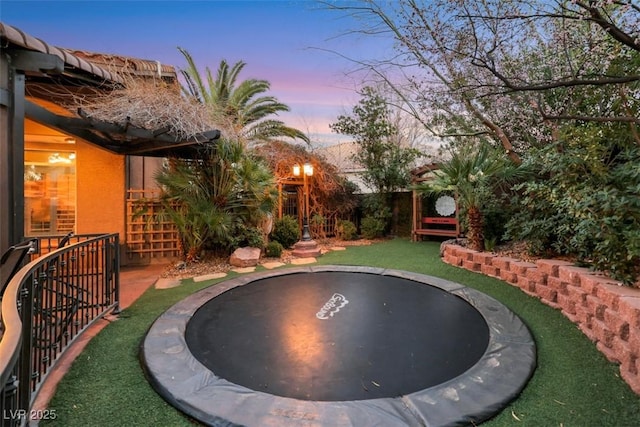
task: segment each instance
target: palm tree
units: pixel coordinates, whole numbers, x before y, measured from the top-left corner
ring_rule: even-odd
[[[473,250],[484,250],[484,237],[483,230],[484,222],[482,210],[484,203],[494,196],[496,190],[500,185],[507,184],[521,175],[522,169],[501,152],[485,143],[480,143],[476,146],[466,146],[452,150],[450,159],[440,164],[439,169],[434,172],[434,179],[416,186],[417,190],[425,194],[430,194],[444,192],[455,192],[459,206],[466,212],[469,245]]]
[[[213,119],[229,133],[228,137],[236,137],[248,143],[256,143],[268,141],[278,137],[297,138],[309,143],[309,138],[300,130],[286,126],[283,122],[268,117],[290,110],[288,106],[278,101],[275,97],[262,95],[270,89],[270,84],[267,80],[249,79],[238,83],[238,76],[246,64],[240,61],[230,67],[224,59],[220,62],[215,79],[208,66],[205,70],[205,78],[200,74],[192,57],[184,48],[178,48],[187,61],[188,67],[180,71],[186,82],[182,89],[183,93],[211,107]]]
[[[243,239],[242,232],[251,228],[256,228],[262,218],[273,211],[277,199],[273,175],[266,164],[258,158],[246,154],[242,144],[223,139],[214,145],[205,147],[200,153],[200,157],[192,160],[172,159],[155,176],[163,191],[160,200],[162,207],[161,216],[169,219],[176,225],[181,239],[183,254],[187,262],[194,262],[207,244],[220,251],[232,249],[234,244]]]

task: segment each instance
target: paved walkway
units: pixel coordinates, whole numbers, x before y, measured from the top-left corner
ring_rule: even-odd
[[[80,354],[90,340],[112,321],[108,315],[104,318],[98,320],[87,329],[65,352],[55,366],[49,373],[41,387],[32,408],[34,410],[41,410],[46,409],[50,400],[53,396],[62,377],[67,373],[76,357]],[[150,287],[156,282],[159,276],[166,267],[165,265],[151,265],[139,267],[122,267],[120,273],[120,308],[124,309],[128,307],[135,301]]]

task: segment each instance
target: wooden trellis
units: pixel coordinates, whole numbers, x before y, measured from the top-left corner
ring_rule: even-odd
[[[156,259],[177,258],[181,256],[181,251],[179,235],[173,222],[167,220],[159,221],[157,216],[161,209],[158,192],[147,190],[129,190],[126,205],[127,210],[126,253],[129,260],[134,262],[144,260],[150,261]]]

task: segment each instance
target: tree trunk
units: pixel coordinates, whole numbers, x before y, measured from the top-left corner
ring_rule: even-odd
[[[484,251],[483,221],[482,214],[477,206],[470,206],[467,212],[467,217],[469,230],[468,234],[469,248],[479,251]]]
[[[468,111],[484,124],[498,139],[504,148],[507,155],[516,165],[520,165],[522,161],[516,152],[514,152],[513,146],[509,138],[501,127],[496,124],[488,118],[481,112],[477,109],[467,97],[463,95],[463,101]]]
[[[185,262],[188,264],[195,262],[198,258],[199,248],[195,247],[191,247],[188,251]]]

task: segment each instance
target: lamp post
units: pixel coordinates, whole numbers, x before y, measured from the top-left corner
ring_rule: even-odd
[[[311,237],[308,220],[309,214],[309,200],[308,177],[312,176],[314,171],[313,166],[309,163],[305,163],[302,167],[298,164],[293,165],[293,175],[298,177],[302,174],[303,180],[303,200],[304,204],[303,209],[303,223],[302,236],[300,241],[294,245],[293,255],[299,257],[314,257],[320,255],[320,250],[316,242]]]
[[[307,177],[313,175],[313,167],[310,163],[306,163],[301,167],[297,164],[293,166],[293,172],[294,176],[300,176],[302,173],[303,179],[303,190],[304,204],[303,209],[304,211],[303,220],[302,241],[311,241],[311,238],[308,221],[309,213],[309,194],[307,181]]]

